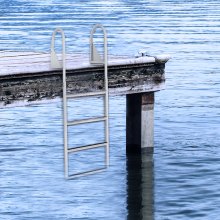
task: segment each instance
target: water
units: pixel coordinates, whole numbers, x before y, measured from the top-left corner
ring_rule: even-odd
[[[120,220],[153,219],[160,220],[193,219],[219,219],[220,195],[220,148],[220,122],[220,75],[220,2],[214,0],[186,1],[157,0],[145,1],[113,0],[108,3],[104,1],[75,1],[65,0],[61,2],[56,0],[37,1],[31,0],[10,1],[1,1],[0,12],[0,50],[49,51],[51,31],[57,26],[63,27],[67,37],[68,51],[87,53],[89,32],[92,24],[100,22],[107,27],[109,39],[109,49],[111,54],[132,55],[144,47],[150,54],[169,53],[174,58],[166,64],[167,89],[156,94],[155,115],[155,154],[153,159],[145,157],[141,159],[134,156],[126,158],[125,151],[125,97],[110,97],[111,166],[105,173],[89,176],[72,181],[64,181],[63,176],[63,165],[61,107],[60,101],[46,104],[0,109],[0,125],[1,129],[0,148],[0,219],[24,220],[29,219],[90,219]],[[101,150],[74,158],[79,169],[102,164],[103,151]],[[101,139],[101,125],[90,127],[89,139],[94,140],[94,131]],[[82,102],[78,101],[74,109],[79,116],[86,114],[84,110],[80,112]],[[77,145],[86,138],[75,139]],[[90,106],[94,106],[101,100],[95,100]],[[97,108],[93,107],[90,113],[95,114]]]

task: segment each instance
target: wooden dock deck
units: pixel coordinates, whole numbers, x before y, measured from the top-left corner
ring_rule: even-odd
[[[0,105],[1,107],[12,103],[16,101],[27,101],[27,102],[43,100],[62,96],[62,70],[51,69],[50,64],[50,54],[35,53],[29,52],[24,53],[18,52],[0,52]],[[162,56],[133,58],[125,57],[123,58],[119,57],[109,56],[108,68],[109,82],[109,91],[110,95],[116,95],[158,91],[164,89],[165,75],[165,63],[168,61],[169,57],[163,54]],[[89,58],[81,55],[67,55],[67,92],[73,94],[83,92],[89,92],[103,89],[103,67],[89,64]]]

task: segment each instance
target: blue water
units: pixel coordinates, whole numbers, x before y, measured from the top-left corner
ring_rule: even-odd
[[[89,33],[92,24],[99,22],[107,27],[109,39],[109,52],[113,54],[133,56],[138,50],[144,48],[151,54],[169,53],[174,58],[166,64],[166,90],[156,93],[155,116],[155,151],[154,158],[142,157],[142,165],[138,156],[125,157],[125,96],[110,97],[110,114],[111,166],[106,172],[69,181],[63,179],[62,111],[60,100],[45,104],[0,109],[0,219],[20,220],[31,219],[47,219],[118,220],[125,219],[129,220],[150,219],[162,220],[191,219],[220,219],[220,149],[220,49],[220,2],[215,0],[186,1],[156,0],[146,1],[142,0],[132,1],[128,0],[94,1],[47,0],[43,1],[25,0],[0,1],[0,50],[36,51],[49,52],[51,31],[59,25],[66,31],[68,51],[87,53]],[[72,170],[92,168],[103,163],[103,149],[73,157]],[[88,137],[83,137],[85,128],[79,128],[77,139],[73,134],[73,143],[78,144],[88,139],[93,141],[97,138],[102,138],[102,125],[94,125],[88,129]],[[79,116],[87,114],[86,109],[81,110],[82,102],[78,100],[73,107],[73,113]],[[86,100],[91,107],[90,113],[94,115],[101,100]]]

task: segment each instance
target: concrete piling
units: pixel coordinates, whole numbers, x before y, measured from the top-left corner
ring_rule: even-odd
[[[126,149],[127,153],[138,153],[142,152],[153,153],[154,141],[154,92],[147,93],[139,93],[126,95]]]

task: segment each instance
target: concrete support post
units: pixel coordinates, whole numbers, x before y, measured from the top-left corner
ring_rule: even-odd
[[[154,141],[154,92],[149,93],[144,93],[130,94],[126,96],[126,149],[127,153],[132,153],[137,152],[139,153],[144,152],[148,152],[153,153]]]

